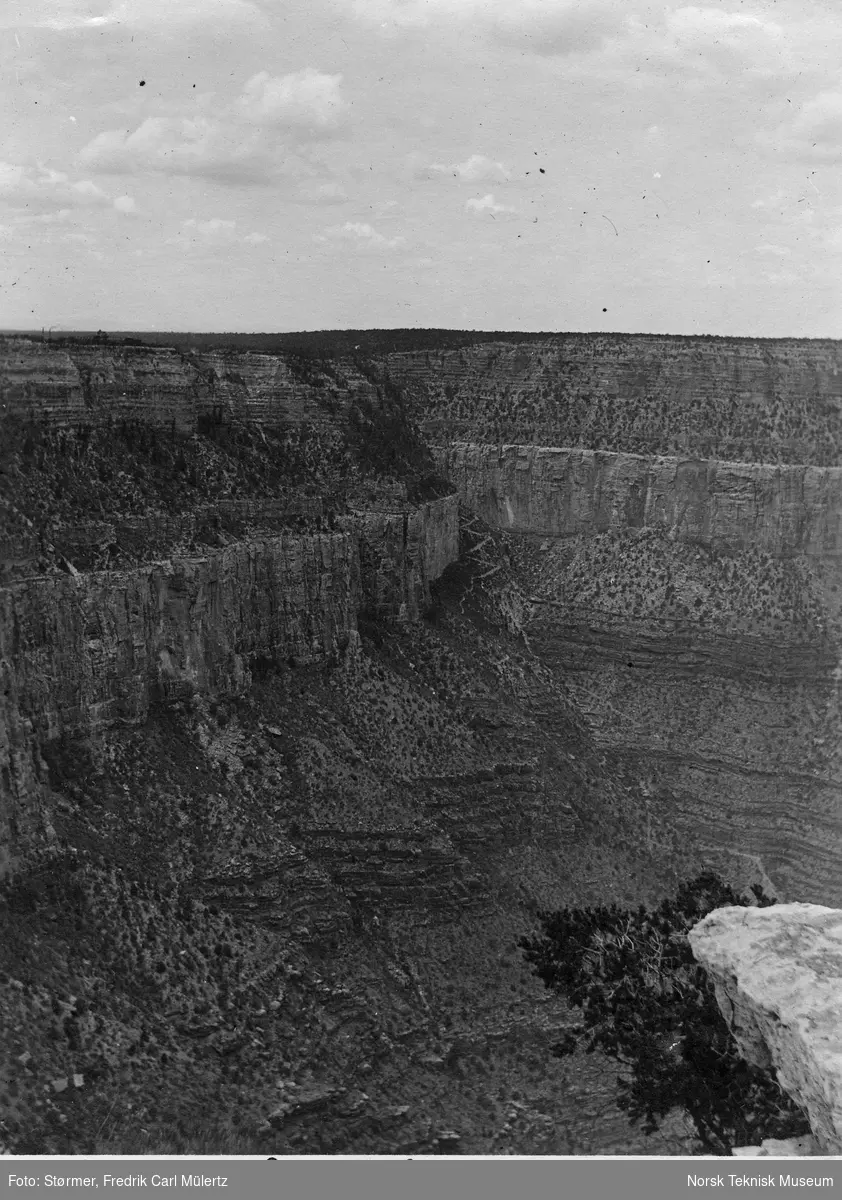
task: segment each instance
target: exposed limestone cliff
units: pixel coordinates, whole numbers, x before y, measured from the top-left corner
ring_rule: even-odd
[[[304,663],[322,660],[345,649],[356,635],[356,613],[361,601],[357,545],[350,535],[275,538],[261,544],[237,545],[203,559],[159,563],[130,571],[35,578],[0,591],[0,662],[5,686],[0,701],[0,721],[9,743],[0,802],[0,841],[10,858],[33,847],[31,839],[38,831],[38,789],[32,786],[40,749],[56,739],[96,739],[113,724],[138,724],[146,720],[151,702],[188,698],[196,693],[230,696],[241,694],[250,681],[249,665],[256,659],[282,663],[288,658]]]
[[[780,1085],[808,1115],[820,1154],[842,1155],[842,911],[810,904],[794,903],[762,908],[724,908],[713,911],[688,934],[694,955],[712,977],[719,1005],[747,1061],[765,1068],[774,1067]]]
[[[842,551],[842,469],[719,462],[541,447],[456,444],[436,451],[440,468],[454,482],[466,507],[514,534],[527,603],[522,626],[536,654],[563,667],[599,742],[624,755],[653,795],[669,796],[677,820],[720,855],[735,851],[761,860],[778,889],[810,900],[842,903],[837,864],[842,848],[842,829],[836,815],[842,791],[842,707],[840,701]]]
[[[731,550],[752,546],[777,556],[842,554],[842,468],[767,465],[611,453],[600,451],[516,445],[494,446],[457,443],[437,452],[439,466],[457,486],[465,504],[493,525],[516,532],[558,537],[642,528],[662,528],[674,539],[691,541],[712,549]]]
[[[40,342],[24,338],[3,338],[0,359],[0,415],[46,420],[61,426],[142,418],[192,432],[200,417],[235,412],[240,419],[268,423],[287,422],[329,426],[352,396],[376,397],[372,383],[350,364],[342,373],[288,356],[217,352],[182,352],[173,348],[110,344]]]
[[[842,353],[837,342],[790,339],[744,339],[572,334],[518,342],[487,342],[458,349],[408,351],[384,355],[379,367],[405,391],[432,442],[522,443],[746,461],[836,465],[842,456]],[[285,421],[327,427],[352,399],[376,396],[376,383],[354,358],[337,361],[302,359],[295,355],[211,350],[183,351],[163,346],[46,342],[22,338],[6,338],[0,368],[1,413],[44,416],[59,424],[143,417],[192,429],[199,417],[223,410],[266,423]]]
[[[838,465],[842,456],[842,350],[839,342],[780,339],[699,338],[609,334],[565,334],[519,342],[491,342],[455,349],[401,352],[385,358],[394,379],[413,396],[419,418],[432,441],[507,442],[746,461]]]
[[[13,857],[40,827],[31,756],[36,748],[56,739],[95,738],[114,723],[143,723],[151,703],[188,698],[195,694],[229,697],[242,694],[251,681],[250,665],[326,662],[357,643],[357,612],[368,606],[383,615],[415,619],[430,597],[430,585],[458,555],[458,504],[455,497],[446,497],[405,512],[366,514],[345,518],[346,530],[332,534],[265,536],[196,558],[179,558],[122,571],[61,574],[27,579],[0,590],[0,663],[4,685],[0,703],[7,761],[0,791],[0,845]]]
[[[0,1136],[7,1145],[70,1152],[218,1149],[272,1153],[438,1153],[442,1131],[457,1131],[464,1152],[642,1152],[653,1147],[614,1104],[616,1070],[582,1054],[556,1068],[548,1051],[570,1020],[561,1003],[545,1000],[518,959],[516,941],[538,903],[645,896],[651,887],[640,821],[642,797],[626,773],[592,744],[567,696],[561,674],[527,657],[499,614],[497,585],[515,586],[499,537],[485,534],[481,562],[468,554],[438,585],[427,621],[365,620],[358,654],[302,666],[252,667],[252,687],[227,699],[214,692],[151,706],[144,722],[103,724],[98,739],[53,738],[33,766],[44,816],[38,846],[0,898],[0,1013],[11,1034],[0,1046],[0,1078],[13,1081],[14,1095],[0,1092]],[[674,1133],[656,1143],[673,1154],[685,1143]],[[668,858],[656,878],[668,888],[676,876]],[[77,1075],[81,1089],[52,1087]]]
[[[360,544],[362,583],[366,606],[376,613],[416,619],[430,599],[430,586],[457,557],[459,541],[458,497],[449,496],[398,512],[378,511],[359,512],[339,520],[339,525],[360,530]]]

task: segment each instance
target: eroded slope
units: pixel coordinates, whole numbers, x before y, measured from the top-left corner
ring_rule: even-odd
[[[837,465],[842,451],[842,353],[839,342],[790,339],[746,339],[607,334],[568,334],[437,349],[392,352],[383,356],[393,377],[414,399],[415,409],[430,440],[442,446],[452,441],[512,443],[611,450],[645,454],[681,454],[726,460]]]
[[[364,620],[359,650],[332,664],[267,669],[244,695],[221,702],[201,694],[154,709],[142,726],[106,728],[98,739],[58,739],[43,746],[51,840],[6,894],[3,909],[3,1016],[8,1038],[2,1088],[6,1144],[19,1151],[415,1152],[579,1153],[653,1147],[632,1132],[613,1103],[615,1069],[588,1059],[557,1061],[547,1051],[569,1019],[524,971],[514,944],[537,907],[598,898],[641,899],[670,884],[692,850],[676,844],[659,812],[647,832],[643,816],[650,804],[615,757],[594,745],[576,713],[559,670],[534,658],[516,631],[522,604],[508,545],[478,529],[465,543],[463,565],[446,573],[425,623]]]

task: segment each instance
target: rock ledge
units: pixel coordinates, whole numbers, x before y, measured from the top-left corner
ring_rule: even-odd
[[[775,1068],[780,1085],[807,1114],[820,1154],[842,1155],[842,911],[804,902],[761,908],[726,907],[713,911],[689,933],[693,954],[712,976],[718,1001],[746,1060],[756,1065]]]

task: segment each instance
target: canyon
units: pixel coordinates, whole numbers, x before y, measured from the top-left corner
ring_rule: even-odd
[[[838,752],[840,623],[839,619],[841,472],[833,466],[752,464],[521,446],[455,445],[439,451],[438,461],[470,511],[540,547],[522,573],[530,585],[522,625],[536,653],[564,668],[598,741],[625,756],[653,792],[670,793],[679,825],[703,835],[712,848],[733,846],[760,862],[779,893],[836,905],[842,901],[838,875],[840,778]]]
[[[840,533],[842,354],[839,343],[571,335],[438,348],[432,333],[420,349],[328,356],[9,337],[0,348],[0,867],[7,878],[4,1016],[20,1029],[2,1065],[8,1142],[44,1146],[193,1147],[206,1088],[219,1089],[238,1124],[218,1116],[213,1136],[246,1152],[360,1151],[519,1153],[686,1152],[692,1141],[677,1120],[656,1143],[628,1127],[612,1098],[614,1068],[593,1060],[553,1061],[548,1048],[572,1017],[525,972],[514,947],[539,910],[570,904],[651,902],[702,865],[790,900],[839,905]],[[34,1099],[48,1074],[89,1079],[87,1094]],[[121,1101],[105,1142],[92,1136],[118,1095],[144,1114],[145,1143]],[[141,980],[142,1002],[116,980]]]

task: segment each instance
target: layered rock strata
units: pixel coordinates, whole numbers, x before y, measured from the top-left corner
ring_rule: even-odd
[[[838,868],[842,831],[838,816],[842,787],[840,683],[842,568],[842,469],[721,462],[540,447],[457,444],[437,451],[439,467],[455,484],[464,505],[498,528],[512,532],[524,583],[523,629],[535,654],[565,670],[572,690],[599,743],[621,754],[654,798],[666,796],[680,824],[719,855],[733,851],[759,858],[783,895],[842,904]]]
[[[556,537],[656,527],[665,529],[670,537],[723,551],[755,546],[777,556],[842,554],[842,468],[727,462],[674,457],[655,457],[589,450],[517,445],[494,446],[458,443],[437,451],[438,466],[457,487],[464,503],[491,524],[510,531]]]
[[[77,343],[56,344],[24,338],[4,338],[0,358],[0,417],[33,418],[60,426],[107,423],[122,420],[145,420],[191,432],[201,418],[235,414],[241,421],[307,423],[317,427],[334,423],[336,413],[354,396],[376,399],[376,387],[350,363],[341,374],[329,367],[300,362],[291,356],[223,352],[183,352],[170,347]]]
[[[711,913],[688,934],[694,955],[712,977],[719,1005],[746,1060],[762,1068],[774,1068],[780,1085],[808,1115],[819,1153],[842,1155],[842,915],[842,911],[797,902],[764,908],[721,908]]]
[[[684,338],[639,335],[573,334],[521,341],[486,342],[457,349],[407,351],[384,356],[379,365],[410,399],[431,441],[514,442],[735,460],[834,465],[842,458],[842,353],[838,342],[789,339]],[[201,417],[226,412],[257,422],[327,425],[352,397],[376,398],[376,387],[352,357],[335,362],[304,360],[292,354],[217,350],[185,351],[163,346],[51,342],[16,336],[3,339],[0,414],[46,419],[61,425],[139,418],[191,430]]]
[[[152,702],[185,699],[196,693],[240,694],[250,681],[250,664],[256,660],[313,662],[344,650],[356,636],[356,613],[361,601],[358,549],[351,535],[336,534],[272,539],[262,544],[236,545],[206,558],[153,564],[125,572],[104,572],[33,579],[0,591],[0,669],[2,676],[0,726],[5,730],[0,839],[13,858],[39,826],[37,779],[40,747],[56,739],[94,738],[112,724],[144,722]]]
[[[459,531],[459,509],[457,496],[449,496],[398,512],[359,512],[339,520],[339,525],[359,530],[362,585],[368,607],[376,613],[396,616],[400,619],[416,619],[430,599],[429,586],[458,555]]]
[[[431,441],[514,442],[655,454],[680,454],[728,460],[836,465],[842,458],[842,349],[839,342],[790,339],[707,338],[609,334],[570,334],[476,344],[457,349],[423,350],[388,354],[385,361],[394,379],[414,399],[417,413]]]
[[[68,573],[24,579],[0,590],[0,764],[0,846],[18,847],[40,828],[38,747],[56,739],[90,739],[116,723],[143,723],[152,703],[188,699],[195,694],[230,696],[246,691],[254,664],[325,662],[357,643],[357,613],[364,608],[399,619],[415,619],[430,597],[429,586],[458,555],[458,501],[447,497],[400,513],[362,514],[347,519],[345,529],[329,534],[263,536],[199,557],[176,558],[120,571],[79,572],[69,564]]]

